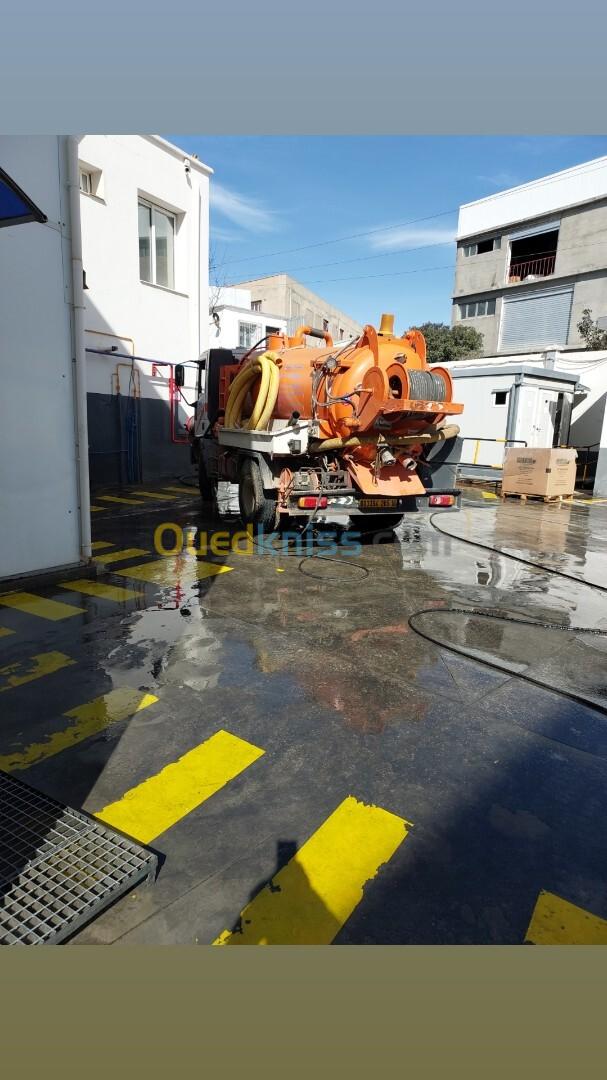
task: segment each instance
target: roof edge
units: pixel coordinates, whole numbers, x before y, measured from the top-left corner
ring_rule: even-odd
[[[186,151],[158,135],[150,134],[145,134],[142,137],[165,151],[175,157],[188,159],[192,168],[208,176],[213,175],[214,171],[211,167],[207,165]]]

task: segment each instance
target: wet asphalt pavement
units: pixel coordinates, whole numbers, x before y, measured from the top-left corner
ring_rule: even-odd
[[[127,895],[75,937],[76,942],[212,943],[225,929],[242,930],[239,914],[253,897],[282,889],[287,919],[299,917],[303,888],[284,875],[297,853],[349,796],[407,822],[405,839],[377,863],[351,902],[340,894],[368,840],[345,828],[343,844],[321,856],[316,904],[330,913],[333,932],[322,932],[335,943],[522,944],[542,889],[606,920],[607,838],[601,824],[607,813],[607,637],[444,612],[445,607],[474,607],[546,624],[607,629],[607,566],[607,505],[501,502],[468,488],[462,512],[436,515],[418,514],[380,544],[367,543],[355,556],[342,550],[325,557],[263,552],[171,556],[144,581],[139,570],[161,560],[153,541],[157,525],[172,521],[200,544],[200,531],[243,528],[235,519],[205,519],[195,492],[161,492],[142,505],[114,504],[92,514],[96,554],[137,552],[101,566],[97,581],[122,592],[92,597],[56,584],[29,588],[36,596],[83,609],[54,619],[0,604],[0,673],[5,679],[40,655],[59,652],[74,662],[7,687],[1,695],[0,765],[54,797],[95,814],[223,730],[264,753],[149,842],[163,859],[157,882]],[[125,718],[109,717],[71,741],[65,713],[125,686],[158,699]],[[520,556],[539,565],[531,567],[457,538]],[[440,645],[415,634],[408,619],[423,608],[414,625]],[[201,562],[222,572],[196,579]],[[316,882],[308,869],[308,893]]]

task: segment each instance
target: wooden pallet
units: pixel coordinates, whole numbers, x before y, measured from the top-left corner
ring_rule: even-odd
[[[545,504],[560,504],[564,502],[571,503],[574,497],[573,494],[565,496],[564,495],[546,496],[534,494],[510,492],[501,490],[500,495],[501,499],[510,498],[516,498],[524,502],[529,499],[541,501]]]

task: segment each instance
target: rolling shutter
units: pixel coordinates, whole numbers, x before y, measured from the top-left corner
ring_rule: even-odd
[[[539,292],[528,293],[504,298],[501,323],[500,350],[520,350],[535,346],[567,345],[573,296],[573,285]]]

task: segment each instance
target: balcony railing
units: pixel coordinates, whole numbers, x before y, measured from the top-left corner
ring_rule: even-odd
[[[508,274],[508,280],[510,283],[524,280],[533,277],[547,277],[554,273],[556,257],[556,252],[554,252],[540,257],[529,260],[511,262]]]

